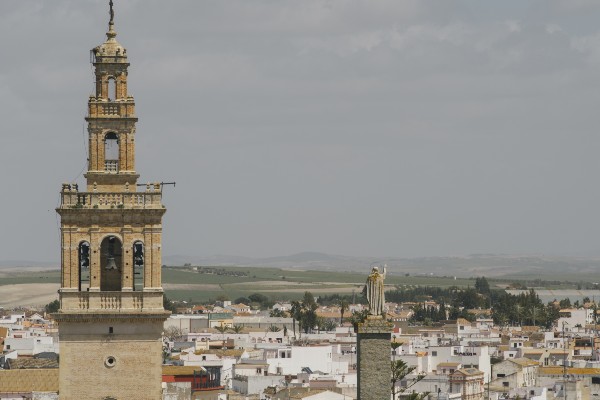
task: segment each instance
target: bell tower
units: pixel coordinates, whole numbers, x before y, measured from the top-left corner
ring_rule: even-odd
[[[95,77],[95,89],[88,101],[88,167],[85,176],[87,182],[85,191],[80,191],[76,183],[62,184],[60,207],[56,208],[61,220],[61,268],[60,309],[54,316],[59,325],[60,351],[59,392],[61,400],[80,399],[161,399],[162,330],[164,321],[170,314],[163,309],[163,292],[161,282],[161,251],[162,217],[166,210],[162,203],[162,185],[158,183],[143,184],[139,192],[137,181],[139,177],[135,169],[135,137],[137,120],[134,100],[127,87],[129,65],[126,49],[116,41],[113,5],[111,0],[109,28],[106,41],[90,51]]]

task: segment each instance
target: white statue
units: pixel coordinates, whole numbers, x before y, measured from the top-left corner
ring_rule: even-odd
[[[382,273],[381,274],[378,267],[373,267],[370,275],[368,276],[366,284],[367,299],[369,304],[369,315],[379,316],[384,313],[385,296],[384,295],[384,282],[387,266],[384,264]]]

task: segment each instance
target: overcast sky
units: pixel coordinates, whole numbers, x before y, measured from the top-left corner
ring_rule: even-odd
[[[115,0],[117,40],[127,48],[130,62],[129,88],[137,103],[137,169],[142,181],[177,181],[177,188],[165,187],[164,254],[273,256],[309,251],[361,256],[393,256],[464,255],[472,253],[535,253],[600,257],[600,2],[591,0],[496,1],[310,0]],[[1,200],[0,259],[59,261],[59,247],[57,207],[61,182],[84,181],[80,172],[86,167],[85,111],[93,80],[88,51],[104,41],[108,18],[108,0],[0,0],[0,36]]]

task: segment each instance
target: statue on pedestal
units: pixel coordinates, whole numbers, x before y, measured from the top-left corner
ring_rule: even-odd
[[[379,316],[383,315],[385,302],[384,289],[384,282],[387,266],[383,265],[383,272],[380,272],[378,267],[373,267],[371,273],[367,278],[366,287],[367,298],[369,305],[369,314],[375,316]]]

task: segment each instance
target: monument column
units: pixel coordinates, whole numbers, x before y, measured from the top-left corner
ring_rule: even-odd
[[[358,400],[389,400],[391,396],[391,335],[394,325],[386,320],[383,315],[383,307],[385,303],[384,292],[384,280],[386,272],[385,266],[382,274],[378,268],[374,267],[367,280],[367,297],[369,304],[369,314],[363,323],[358,323],[357,329],[358,383]]]

